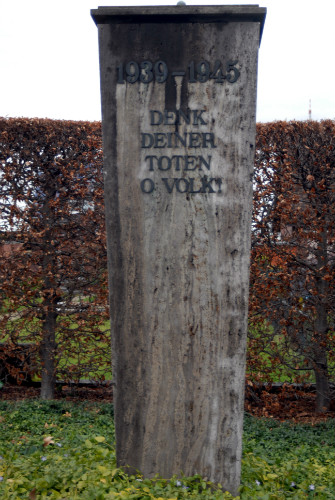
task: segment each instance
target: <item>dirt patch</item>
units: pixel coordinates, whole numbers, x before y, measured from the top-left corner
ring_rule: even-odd
[[[330,411],[323,413],[315,413],[315,401],[316,397],[314,389],[306,387],[303,391],[290,386],[285,386],[279,389],[275,389],[270,386],[265,389],[258,389],[246,387],[245,411],[257,417],[261,417],[272,418],[281,421],[290,421],[302,423],[315,424],[331,419],[335,419],[335,404],[334,400]],[[95,387],[89,386],[74,386],[64,385],[56,391],[55,399],[60,400],[65,400],[77,402],[91,401],[111,403],[113,400],[111,385],[99,386]],[[6,384],[0,391],[0,399],[7,400],[39,399],[40,390],[38,387],[28,387]]]
[[[256,390],[247,386],[246,390],[245,411],[257,417],[261,417],[272,418],[281,421],[292,421],[298,423],[304,423],[315,424],[335,417],[335,401],[332,402],[330,411],[319,413],[315,411],[316,401],[316,393],[313,387],[307,387],[302,390],[289,385],[285,385],[280,388],[267,387],[260,390]]]
[[[94,387],[88,386],[71,386],[64,385],[60,389],[56,390],[55,397],[56,400],[80,401],[91,401],[104,402],[108,403],[112,402],[112,386],[110,385]],[[40,387],[28,387],[6,384],[0,391],[0,399],[7,400],[38,399],[40,394]]]

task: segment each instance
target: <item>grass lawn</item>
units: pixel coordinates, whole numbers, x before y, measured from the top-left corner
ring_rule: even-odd
[[[94,500],[113,499],[229,499],[233,498],[218,487],[212,488],[198,476],[193,478],[177,477],[170,479],[142,480],[141,476],[128,476],[116,467],[114,448],[113,407],[106,403],[74,403],[59,401],[28,401],[18,402],[0,401],[0,498],[4,500],[25,499],[31,500],[48,499]],[[309,499],[313,498],[335,500],[335,471],[334,419],[315,426],[280,424],[272,420],[259,420],[246,415],[245,424],[241,495],[241,500]]]

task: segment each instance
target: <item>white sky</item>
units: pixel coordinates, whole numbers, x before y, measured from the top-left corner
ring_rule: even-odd
[[[137,1],[77,0],[0,0],[0,116],[17,116],[80,120],[100,120],[100,97],[97,28],[90,15],[90,9],[103,5],[115,6],[120,5],[176,5],[177,1]],[[292,120],[304,120],[308,118],[309,100],[311,100],[312,118],[317,120],[326,118],[335,119],[335,0],[259,0],[259,5],[268,9],[259,57],[257,121]],[[187,5],[257,4],[257,0],[248,2],[204,0],[186,0]]]

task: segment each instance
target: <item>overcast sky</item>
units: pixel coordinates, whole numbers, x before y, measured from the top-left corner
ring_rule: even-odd
[[[81,120],[100,120],[100,96],[97,29],[90,15],[90,9],[103,5],[115,6],[166,5],[176,5],[177,1],[127,1],[65,0],[0,0],[0,67],[1,71],[0,96],[0,116],[17,116]],[[308,118],[309,103],[311,99],[312,118],[318,120],[326,118],[335,119],[335,65],[334,61],[335,39],[335,0],[266,0],[258,2],[261,7],[267,7],[267,16],[259,56],[257,120],[263,122],[286,119],[304,120]],[[187,5],[255,4],[255,2],[188,0]]]

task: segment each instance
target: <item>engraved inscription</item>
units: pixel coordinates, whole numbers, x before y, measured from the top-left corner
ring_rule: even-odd
[[[156,189],[155,182],[160,183],[168,193],[207,194],[222,194],[222,185],[223,179],[210,176],[213,154],[204,154],[203,150],[214,151],[217,147],[215,134],[199,128],[208,126],[207,109],[165,110],[148,110],[149,116],[150,131],[140,132],[140,148],[147,153],[143,158],[148,172],[163,172],[175,174],[178,172],[183,173],[183,177],[163,177],[155,181],[148,176],[140,182],[141,191],[146,194],[150,194]],[[182,124],[198,128],[182,132],[166,132],[156,128]],[[200,177],[185,177],[183,172],[192,172]],[[179,150],[177,154],[170,154],[170,150]],[[182,150],[186,150],[185,154],[180,154]],[[201,154],[196,154],[198,149]]]
[[[189,83],[204,83],[213,79],[215,83],[222,84],[226,81],[230,83],[235,83],[238,79],[240,75],[239,69],[237,68],[238,60],[229,60],[224,65],[220,60],[216,60],[212,63],[204,60],[198,62],[192,61],[187,65],[187,71],[183,69],[173,70],[170,76],[186,76]],[[170,73],[166,62],[159,60],[155,62],[146,60],[141,62],[131,61],[124,63],[120,63],[117,67],[117,83],[122,84],[129,83],[133,84],[137,82],[148,84],[152,82],[162,83],[166,82]]]

